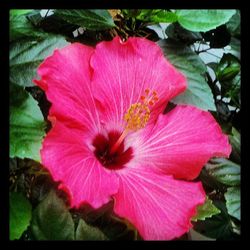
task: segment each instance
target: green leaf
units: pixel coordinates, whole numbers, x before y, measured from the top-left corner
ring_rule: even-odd
[[[219,182],[229,186],[233,186],[241,184],[240,183],[240,166],[237,164],[231,161],[224,158],[214,158],[207,163],[205,167],[209,175],[211,176]]]
[[[55,191],[51,190],[47,196],[36,208],[33,213],[31,225],[31,229],[33,234],[37,240],[74,240],[74,223],[70,213],[67,208],[62,199],[61,199],[56,195]]]
[[[158,43],[163,50],[163,51],[166,56],[170,61],[174,61],[177,65],[176,67],[178,67],[180,63],[179,61],[182,60],[189,61],[189,64],[191,64],[195,71],[201,75],[202,74],[206,72],[206,66],[199,56],[189,48],[189,47],[175,41],[168,39],[164,40],[163,40]]]
[[[10,240],[12,240],[19,239],[25,230],[26,230],[30,223],[32,212],[32,207],[27,198],[20,193],[12,192],[9,197],[10,213],[9,217],[10,221],[10,226],[9,230],[10,234]]]
[[[175,104],[190,104],[198,107],[205,110],[210,110],[215,111],[216,109],[214,102],[213,96],[210,88],[205,80],[204,76],[203,76],[206,71],[206,67],[204,63],[196,53],[192,51],[189,47],[178,44],[175,40],[174,42],[168,39],[166,40],[162,40],[158,42],[168,60],[187,77],[188,86],[185,92],[181,94],[172,100]]]
[[[226,194],[225,192],[226,205],[229,215],[230,215],[240,220],[241,214],[240,208],[241,206],[240,187],[230,187],[229,189],[228,187]]]
[[[211,68],[214,72],[215,73],[217,69],[218,65],[218,63],[214,62],[209,62],[211,63],[207,63],[206,65]]]
[[[10,12],[10,16],[18,16],[27,14],[33,11],[32,9],[11,9]]]
[[[24,88],[11,82],[10,81],[10,86],[9,91],[10,101],[9,99],[10,106],[13,106],[18,107],[22,105],[25,100],[30,96],[28,94],[25,90],[24,92]]]
[[[155,14],[150,17],[150,21],[153,22],[158,23],[160,22],[165,23],[169,23],[176,22],[178,18],[175,13],[169,11],[163,10],[161,10],[161,11],[156,14]]]
[[[138,14],[134,17],[137,19],[146,22],[161,23],[159,22],[165,23],[169,23],[176,22],[178,18],[177,17],[173,12],[165,10],[157,9],[140,9]]]
[[[219,26],[224,24],[229,21],[229,19],[237,12],[234,10],[178,10],[177,9],[176,14],[178,17],[178,22],[185,28],[192,31],[201,32],[205,32],[214,29]]]
[[[22,39],[27,38],[31,38],[40,39],[45,37],[46,33],[34,26],[32,24],[27,18],[26,15],[33,11],[31,10],[10,10],[10,23],[9,21],[10,27],[10,41],[13,41]]]
[[[194,226],[194,230],[208,237],[218,239],[224,240],[227,239],[233,239],[234,235],[233,234],[233,230],[231,221],[230,217],[227,212],[227,210],[224,203],[219,201],[214,202],[214,203],[218,209],[220,209],[221,213],[213,216],[210,218],[205,219],[207,220],[201,221],[193,222]]]
[[[136,235],[136,233],[134,227],[130,226],[128,222],[122,219],[120,219],[115,216],[113,216],[113,208],[114,202],[112,201],[97,209],[94,209],[90,206],[86,204],[82,206],[79,212],[76,213],[77,217],[78,217],[80,213],[80,218],[84,220],[88,226],[89,225],[96,227],[106,236],[108,240],[131,240],[135,239]]]
[[[232,133],[233,134],[229,135],[230,144],[232,145],[232,152],[230,156],[233,159],[239,163],[241,162],[241,157],[240,152],[241,154],[241,147],[240,149],[241,143],[240,133],[233,127],[232,129]]]
[[[206,196],[206,200],[204,204],[197,207],[197,213],[192,219],[192,221],[203,220],[205,220],[207,218],[211,218],[212,216],[220,213],[220,210],[215,206],[213,204],[212,200],[211,200],[207,197]]]
[[[82,10],[76,9],[69,9],[71,10],[63,9],[57,9],[59,10],[55,10],[55,15],[63,19],[69,23],[84,27],[90,30],[102,30],[109,29],[115,27],[115,25],[111,16],[107,10],[89,9]]]
[[[45,125],[43,116],[38,106],[36,101],[20,87],[15,89],[19,91],[17,91],[10,96],[10,102],[12,106],[10,106],[10,157],[29,158],[40,161],[40,151],[41,147],[42,139],[44,135],[44,129]],[[13,105],[14,104],[20,104],[18,105]]]
[[[240,25],[241,21],[241,17],[240,12],[238,9],[235,14],[234,14],[226,25],[228,30],[230,31],[231,35],[235,36],[239,36],[241,32],[241,27]]]
[[[75,239],[78,240],[108,240],[108,239],[102,231],[96,227],[88,225],[84,220],[80,219],[78,225],[77,229],[76,230],[76,234]]]
[[[230,45],[231,48],[229,52],[233,55],[239,59],[241,58],[241,53],[240,49],[241,47],[241,43],[239,39],[232,37],[229,45]]]
[[[185,29],[178,23],[174,23],[167,26],[166,33],[168,37],[174,40],[180,41],[186,44],[192,44],[197,41],[202,40],[202,37],[200,33],[198,32],[193,32]]]
[[[223,54],[223,55],[219,63],[216,71],[216,75],[218,79],[220,82],[227,81],[232,79],[240,72],[241,66],[237,58],[231,54]]]
[[[11,44],[10,49],[10,81],[21,86],[29,87],[34,85],[32,81],[37,76],[36,74],[37,68],[44,58],[52,54],[55,49],[63,47],[68,44],[64,37],[59,36],[47,35],[47,39],[40,41],[29,41]]]
[[[221,95],[224,97],[228,97],[231,99],[230,104],[233,106],[240,108],[240,95],[241,73],[241,65],[238,59],[233,55],[229,53],[230,54],[224,54],[219,63],[215,71],[217,78],[220,82],[221,86]]]

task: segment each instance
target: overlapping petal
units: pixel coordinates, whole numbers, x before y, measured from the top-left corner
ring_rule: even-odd
[[[99,162],[94,156],[91,149],[91,142],[85,138],[85,133],[73,128],[68,128],[56,120],[53,128],[49,132],[44,140],[41,152],[42,162],[46,168],[48,168],[52,176],[55,181],[61,181],[63,187],[66,187],[71,196],[71,206],[78,206],[82,203],[88,203],[95,208],[97,208],[109,201],[111,195],[117,192],[119,183],[117,177],[113,172],[103,168]]]
[[[176,178],[181,178],[191,180],[197,177],[205,163],[212,157],[219,156],[229,157],[231,151],[231,147],[228,141],[228,137],[222,133],[221,129],[211,114],[195,107],[183,105],[179,105],[165,115],[159,115],[158,119],[155,126],[150,126],[141,131],[139,135],[134,134],[129,138],[128,143],[129,144],[133,141],[137,141],[137,149],[135,152],[140,162],[151,162],[165,173],[172,175]],[[136,138],[137,136],[141,139]]]
[[[122,42],[118,36],[109,42],[102,42],[97,45],[90,62],[93,69],[93,87],[97,89],[96,97],[105,108],[105,116],[109,122],[120,125],[126,112],[132,103],[136,103],[140,100],[140,96],[144,95],[147,88],[158,93],[159,101],[155,106],[151,115],[151,120],[155,120],[159,113],[163,111],[168,100],[169,100],[181,92],[186,88],[186,78],[172,66],[165,58],[160,48],[153,42],[143,38],[129,38],[126,42]]]
[[[41,80],[35,80],[35,83],[45,91],[48,99],[52,104],[50,111],[50,116],[56,116],[57,119],[63,122],[66,126],[84,129],[95,129],[97,132],[100,127],[99,116],[93,96],[91,85],[91,81],[92,71],[89,65],[90,58],[93,53],[94,49],[90,47],[77,43],[74,43],[59,50],[55,50],[52,56],[49,57],[39,66],[38,73],[41,77]]]
[[[170,176],[162,175],[155,173],[150,170],[150,166],[144,166],[142,169],[136,168],[118,171],[120,182],[118,193],[114,195],[115,201],[114,210],[117,215],[127,218],[138,230],[141,236],[146,240],[170,240],[181,236],[189,230],[192,226],[190,222],[191,218],[196,214],[196,206],[205,202],[205,193],[200,182],[198,183],[175,180]]]

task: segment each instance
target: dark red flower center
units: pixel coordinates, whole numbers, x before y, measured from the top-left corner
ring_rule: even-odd
[[[108,138],[101,134],[99,134],[95,137],[93,141],[93,145],[95,148],[94,154],[104,167],[108,168],[109,169],[119,169],[123,168],[126,163],[130,161],[133,157],[133,150],[130,146],[128,149],[124,150],[124,140],[115,151],[111,153],[111,149],[112,147],[117,141],[121,135],[121,133],[117,131],[112,131],[108,133]]]

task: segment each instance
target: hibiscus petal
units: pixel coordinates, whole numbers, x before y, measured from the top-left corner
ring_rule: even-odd
[[[59,122],[57,120],[52,128],[44,140],[41,155],[43,164],[50,172],[54,180],[62,183],[61,187],[65,188],[66,187],[71,197],[71,206],[78,206],[82,203],[88,203],[95,208],[97,208],[109,201],[111,195],[117,192],[119,183],[117,176],[113,172],[103,168],[92,152],[90,144],[86,140],[86,134],[78,130],[72,129],[74,128],[69,129]]]
[[[153,42],[143,38],[130,38],[125,42],[121,42],[119,36],[109,42],[102,42],[98,44],[90,62],[93,69],[93,85],[98,91],[95,96],[103,105],[106,112],[104,116],[109,122],[120,125],[128,108],[134,103],[138,102],[146,89],[157,92],[159,100],[153,108],[150,121],[154,121],[159,113],[165,108],[167,101],[186,89],[186,78],[168,62],[164,56],[159,46]]]
[[[175,180],[170,176],[161,175],[150,171],[150,166],[146,166],[142,169],[134,168],[119,171],[120,183],[118,193],[114,195],[115,202],[114,206],[114,210],[117,215],[127,218],[138,230],[141,236],[146,240],[170,240],[179,237],[188,231],[192,226],[190,220],[196,213],[196,206],[205,202],[205,193],[202,187],[201,182],[195,183],[177,180]]]
[[[162,170],[167,174],[173,175],[176,178],[181,178],[191,180],[197,177],[205,163],[212,157],[218,156],[221,157],[230,155],[231,149],[227,136],[223,134],[220,127],[211,114],[192,106],[180,105],[175,108],[165,115],[160,115],[154,127],[150,126],[141,131],[139,135],[134,135],[141,137],[141,144],[137,146],[135,154],[139,155],[140,162],[152,162],[154,166],[155,166]],[[130,141],[135,141],[132,135]],[[128,145],[130,145],[128,140]]]
[[[92,94],[90,80],[92,71],[89,65],[89,61],[94,49],[78,43],[74,43],[63,48],[64,49],[55,50],[52,56],[45,59],[43,63],[39,66],[38,73],[41,77],[41,80],[34,80],[34,82],[44,90],[48,99],[52,104],[50,111],[50,116],[56,116],[57,119],[63,121],[65,125],[70,127],[91,128],[99,128],[99,118],[96,106]]]

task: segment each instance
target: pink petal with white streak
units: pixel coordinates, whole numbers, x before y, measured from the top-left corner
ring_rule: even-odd
[[[91,80],[92,71],[89,65],[90,58],[93,53],[94,49],[76,42],[61,49],[54,51],[53,55],[45,59],[43,63],[39,66],[38,73],[42,79],[33,81],[44,90],[48,99],[52,104],[50,111],[50,116],[56,116],[57,120],[62,121],[66,126],[82,129],[87,129],[91,128],[93,130],[98,131],[100,125],[98,112],[95,103],[92,92],[90,80]]]
[[[154,121],[159,113],[162,112],[169,100],[186,89],[186,78],[167,61],[158,45],[153,42],[143,38],[135,38],[131,37],[125,42],[121,42],[119,37],[115,37],[112,41],[99,43],[96,47],[95,51],[91,59],[90,63],[93,69],[93,87],[97,89],[96,97],[105,108],[105,112],[104,116],[109,118],[107,120],[116,124],[120,125],[126,112],[132,103],[136,103],[140,100],[140,96],[145,94],[144,92],[147,88],[158,93],[159,100],[153,108],[150,121]]]
[[[155,126],[149,126],[139,132],[141,133],[133,136],[132,134],[128,141],[135,141],[137,136],[141,139],[137,146],[138,149],[134,152],[141,163],[146,162],[150,162],[164,173],[172,175],[176,178],[181,178],[191,180],[197,177],[205,163],[212,157],[229,157],[231,151],[231,147],[228,141],[228,137],[222,133],[221,128],[210,113],[191,106],[181,105],[183,106],[178,106],[165,115],[159,115],[158,119],[156,122]]]
[[[149,166],[145,166],[142,168],[134,168],[118,171],[118,174],[120,178],[120,186],[117,194],[113,195],[115,199],[114,210],[116,214],[129,220],[136,228],[145,240],[170,240],[181,236],[188,231],[193,226],[190,222],[191,218],[196,214],[196,206],[205,202],[205,193],[200,182],[196,183],[175,180],[170,176],[161,175],[151,171]]]
[[[66,187],[71,197],[71,206],[75,206],[77,207],[83,203],[88,203],[95,208],[97,208],[108,202],[113,194],[117,192],[119,183],[117,177],[114,172],[103,168],[92,152],[90,144],[86,141],[85,134],[79,130],[71,128],[69,129],[59,122],[57,120],[52,128],[44,140],[41,155],[43,164],[50,172],[55,181],[61,181],[62,187]]]

